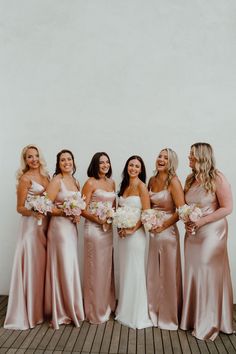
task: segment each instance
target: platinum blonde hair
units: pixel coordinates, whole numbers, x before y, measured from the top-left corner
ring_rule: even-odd
[[[178,167],[178,157],[175,151],[170,148],[165,148],[160,151],[166,151],[168,156],[168,164],[167,169],[168,176],[165,185],[165,186],[167,189],[170,184],[171,180],[176,174],[176,171]],[[158,170],[157,173],[158,175]]]
[[[40,172],[43,176],[48,177],[49,175],[46,168],[46,163],[43,156],[41,151],[40,150],[36,145],[31,144],[26,146],[22,149],[20,160],[20,167],[17,171],[16,175],[17,183],[19,183],[19,181],[23,174],[27,172],[29,169],[29,167],[26,163],[26,155],[28,150],[30,149],[34,149],[38,152],[39,156],[40,170]]]
[[[192,145],[191,148],[192,153],[196,161],[194,169],[192,169],[192,173],[187,177],[185,187],[185,191],[188,191],[192,184],[196,180],[202,185],[207,192],[215,192],[215,181],[217,174],[217,170],[215,166],[215,162],[214,153],[212,148],[210,144],[206,143],[199,142]]]

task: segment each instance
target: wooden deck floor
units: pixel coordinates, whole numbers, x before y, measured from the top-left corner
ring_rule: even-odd
[[[44,353],[48,354],[53,353],[58,354],[62,353],[101,354],[109,353],[144,354],[160,353],[164,354],[179,353],[189,354],[202,353],[217,353],[221,354],[228,353],[236,353],[236,335],[230,335],[220,334],[214,342],[206,342],[197,340],[189,333],[181,330],[177,331],[171,331],[161,330],[157,328],[150,328],[142,330],[133,330],[119,324],[118,322],[111,320],[104,324],[98,325],[91,325],[84,320],[80,328],[76,328],[71,325],[61,326],[59,330],[50,329],[47,322],[38,326],[31,330],[22,331],[4,330],[3,325],[6,311],[8,296],[0,296],[0,353],[18,353],[39,354]],[[236,304],[234,307],[234,324],[236,329]]]

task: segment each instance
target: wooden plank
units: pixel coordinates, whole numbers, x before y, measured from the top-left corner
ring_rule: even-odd
[[[54,350],[62,335],[64,331],[66,325],[60,325],[59,329],[55,330],[53,330],[53,334],[46,348],[47,350],[54,351]]]
[[[0,354],[5,354],[7,352],[8,348],[0,348]]]
[[[208,349],[210,353],[214,354],[218,354],[218,352],[221,354],[227,353],[227,352],[224,347],[223,344],[220,339],[219,336],[218,336],[214,342],[210,341],[206,341],[206,344]],[[219,350],[221,351],[218,351],[218,347],[221,349]],[[217,347],[216,343],[218,343],[218,345]],[[220,345],[221,342],[221,346],[218,346]],[[220,343],[219,342],[220,340]]]
[[[73,328],[69,336],[63,351],[63,353],[66,352],[72,352],[73,349],[76,341],[79,335],[81,328],[82,327],[77,328],[79,327],[73,327]]]
[[[43,323],[43,324],[38,327],[40,327],[39,331],[38,331],[36,336],[34,336],[34,337],[28,348],[29,349],[36,349],[42,340],[47,331],[48,331],[49,327],[48,328],[48,323],[44,322],[46,323]]]
[[[128,336],[129,328],[127,326],[123,326],[122,324],[121,328],[120,339],[118,353],[123,354],[125,354],[127,351]]]
[[[145,341],[146,353],[154,353],[154,345],[153,332],[153,328],[151,327],[145,329]]]
[[[229,338],[231,342],[231,343],[233,346],[235,350],[236,353],[236,334],[232,334],[234,335],[230,335]]]
[[[30,333],[30,329],[22,331],[16,340],[12,345],[12,348],[18,348],[16,349],[20,348],[21,344],[23,343],[25,339]]]
[[[172,346],[172,349],[175,354],[182,354],[181,343],[180,345],[179,337],[177,331],[171,330],[173,331],[169,331],[170,335],[171,342]]]
[[[116,323],[112,320],[110,320],[106,322],[106,324],[104,334],[102,340],[101,347],[100,349],[101,353],[109,353],[109,351],[111,340],[113,329],[114,323]]]
[[[225,347],[228,352],[228,353],[232,354],[230,353],[235,353],[235,349],[231,342],[229,337],[231,336],[229,335],[227,335],[223,333],[220,333],[220,336]]]
[[[136,353],[137,337],[137,331],[133,329],[129,329],[128,344],[128,349],[127,353],[131,354],[135,354]]]
[[[47,347],[53,335],[56,330],[55,330],[52,328],[48,328],[41,341],[38,345],[37,348],[37,350],[46,350]]]
[[[163,354],[164,352],[162,336],[162,333],[160,329],[156,327],[153,328],[154,341],[155,353],[158,354]]]
[[[82,349],[83,352],[90,352],[92,347],[93,343],[96,333],[98,325],[94,324],[90,324],[89,329],[86,336]]]
[[[14,330],[5,342],[4,345],[4,347],[9,348],[11,348],[13,343],[14,343],[19,336],[21,332],[20,330]]]
[[[185,354],[191,354],[191,349],[189,345],[188,339],[185,331],[181,330],[178,330],[178,334],[180,343],[181,344],[182,352]]]
[[[172,346],[170,338],[170,335],[168,330],[161,330],[162,334],[163,345],[164,353],[169,353],[167,354],[173,353]]]
[[[205,341],[201,340],[196,338],[197,343],[201,354],[209,354],[208,348]]]
[[[195,337],[193,336],[192,336],[191,332],[187,331],[186,332],[186,333],[190,347],[191,347],[192,354],[196,354],[200,353],[200,351]]]
[[[6,298],[4,298],[2,302],[0,304],[0,311],[2,311],[7,308],[8,300],[7,296]]]
[[[0,343],[0,347],[3,347],[3,345],[6,341],[11,335],[13,332],[13,330],[9,330],[2,328],[1,329]]]
[[[109,353],[113,353],[116,354],[118,352],[119,344],[120,335],[121,329],[121,324],[119,322],[115,322],[114,325],[112,335],[111,342],[110,346]]]
[[[78,351],[80,352],[82,350],[84,343],[85,340],[89,329],[90,325],[87,321],[84,321],[81,326],[78,337],[76,341],[74,346],[73,351]]]
[[[100,351],[101,346],[105,330],[106,326],[106,323],[103,323],[99,325],[98,324],[96,334],[94,339],[91,351],[93,353],[99,353]]]
[[[64,348],[66,344],[74,326],[70,324],[68,324],[65,328],[62,335],[55,348],[55,351],[63,351]]]
[[[138,330],[137,331],[137,354],[141,354],[145,353],[145,333],[144,329],[140,329]]]
[[[20,346],[20,348],[25,349],[27,349],[39,331],[41,327],[39,324],[38,326],[37,326],[32,329],[31,330],[29,334],[25,339]]]

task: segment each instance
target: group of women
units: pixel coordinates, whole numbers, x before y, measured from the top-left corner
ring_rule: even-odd
[[[84,185],[81,194],[85,196],[86,208],[81,214],[85,218],[84,229],[84,247],[83,292],[81,286],[78,258],[78,237],[76,224],[81,220],[79,216],[66,216],[61,206],[67,197],[80,190],[80,186],[74,175],[76,168],[73,153],[67,149],[58,152],[55,172],[51,181],[46,171],[44,161],[38,147],[30,145],[23,148],[18,176],[17,195],[17,211],[23,216],[13,266],[7,313],[4,328],[27,330],[48,319],[53,328],[58,329],[60,324],[72,323],[78,327],[80,321],[86,320],[93,324],[105,323],[114,312],[116,320],[127,326],[138,329],[154,326],[168,330],[192,330],[193,335],[200,339],[214,340],[219,332],[232,333],[233,298],[227,250],[227,222],[225,217],[232,212],[232,197],[230,187],[224,175],[216,169],[212,147],[206,143],[197,143],[191,146],[189,157],[189,165],[192,171],[186,180],[184,191],[176,174],[178,159],[176,153],[170,148],[161,149],[156,161],[156,172],[146,187],[146,174],[144,162],[140,156],[133,155],[126,161],[118,194],[118,205],[134,207],[143,210],[153,208],[164,212],[164,221],[161,226],[153,227],[150,233],[148,258],[146,269],[145,254],[147,236],[140,219],[133,228],[118,229],[119,292],[115,295],[113,256],[113,241],[112,226],[92,213],[90,206],[94,202],[110,202],[116,208],[116,190],[109,157],[105,152],[99,152],[94,155],[88,168],[88,179]],[[199,205],[203,216],[195,222],[186,222],[184,256],[185,260],[183,294],[182,288],[179,235],[177,224],[179,218],[176,209],[187,203]],[[50,217],[28,209],[25,204],[29,195],[41,195],[45,191],[54,205]],[[37,219],[42,219],[42,226],[38,226]]]

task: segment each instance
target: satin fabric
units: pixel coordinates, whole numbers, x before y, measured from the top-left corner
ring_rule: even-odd
[[[135,329],[139,329],[151,327],[152,323],[149,317],[148,310],[145,263],[146,237],[143,226],[131,235],[129,235],[123,239],[119,238],[119,289],[118,306],[116,312],[116,319],[122,324]],[[133,206],[141,209],[141,201],[139,196],[130,196],[126,198],[120,198],[119,205],[124,205]]]
[[[181,268],[179,234],[176,223],[160,233],[151,235],[149,242],[149,249],[148,262],[147,279],[148,299],[149,313],[154,326],[157,326],[162,329],[171,330],[177,330],[180,320],[182,305],[182,291]],[[151,204],[154,209],[163,211],[166,213],[165,218],[168,219],[172,216],[175,211],[175,205],[169,190],[163,190],[156,193],[149,191]]]
[[[181,329],[193,329],[192,334],[198,338],[204,340],[208,339],[214,340],[220,331],[230,334],[234,331],[232,326],[233,318],[233,303],[232,288],[228,258],[227,249],[227,220],[224,218],[217,221],[209,223],[199,228],[194,236],[186,234],[185,239],[185,267],[184,290],[183,308],[181,324]],[[219,207],[216,195],[206,192],[202,186],[198,185],[193,185],[186,194],[186,201],[188,204],[195,203],[202,209],[203,216],[212,213]]]
[[[12,272],[7,312],[5,320],[4,327],[8,329],[24,330],[32,328],[38,324],[43,322],[44,318],[44,307],[43,309],[44,297],[45,267],[46,265],[46,238],[45,234],[47,226],[47,220],[45,217],[41,226],[38,226],[36,217],[31,216],[22,216],[20,230],[15,253]],[[36,182],[33,181],[28,193],[30,195],[37,195],[44,192],[44,187]]]
[[[76,224],[75,224],[67,217],[52,216],[50,221],[48,231],[48,241],[47,262],[46,279],[45,302],[45,311],[46,315],[51,321],[52,326],[56,329],[58,329],[60,324],[67,324],[72,322],[77,327],[79,327],[79,321],[84,319],[84,314],[79,270],[78,255],[78,236]],[[64,184],[63,180],[61,180],[61,189],[56,198],[56,203],[60,205],[68,197],[74,193],[73,191],[69,191]]]
[[[115,310],[115,297],[114,280],[113,257],[113,237],[112,226],[106,231],[103,230],[103,226],[86,219],[84,227],[84,278],[83,283],[85,316],[88,321],[93,324],[99,324],[108,320],[110,316],[111,312]],[[108,192],[101,189],[96,189],[92,195],[91,202],[100,201],[113,203],[115,199],[115,192]]]

